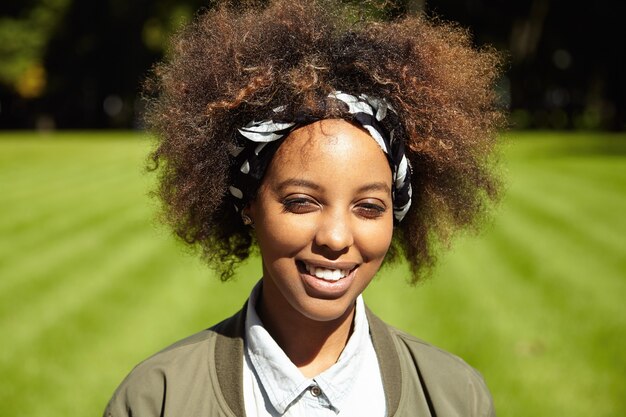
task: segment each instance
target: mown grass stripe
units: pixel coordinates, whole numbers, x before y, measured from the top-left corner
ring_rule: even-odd
[[[575,311],[586,316],[597,314],[604,320],[624,320],[613,310],[621,307],[620,292],[625,290],[623,282],[613,282],[620,274],[620,269],[606,264],[595,256],[585,258],[578,255],[587,251],[584,246],[556,233],[547,234],[543,228],[533,229],[533,225],[537,225],[537,221],[521,211],[509,213],[498,228],[490,234],[489,240],[521,279],[534,286],[543,299],[544,304],[554,308]],[[587,312],[579,300],[598,297],[603,305]],[[607,279],[599,283],[589,277],[589,271],[600,271]]]
[[[504,252],[511,254],[510,261],[524,279],[541,285],[546,302],[554,305],[567,300],[575,304],[579,298],[563,296],[568,293],[588,299],[595,296],[594,314],[608,308],[615,309],[617,300],[609,301],[625,290],[623,282],[613,279],[621,274],[619,264],[607,262],[610,256],[605,259],[602,252],[596,252],[585,244],[584,239],[574,239],[562,229],[550,229],[551,221],[528,211],[525,207],[515,206],[516,210],[510,210],[507,215],[502,217],[490,237],[500,244]],[[598,285],[593,278],[599,276],[605,277]],[[608,295],[605,290],[612,290]],[[507,244],[515,241],[514,245]],[[542,276],[549,279],[542,280]]]
[[[13,306],[8,317],[4,317],[2,328],[12,335],[12,345],[4,349],[2,353],[3,358],[11,360],[14,354],[19,352],[22,347],[32,344],[51,327],[62,324],[65,317],[73,311],[88,305],[92,299],[109,286],[114,285],[116,281],[129,277],[128,272],[145,262],[149,262],[150,257],[163,242],[156,239],[148,239],[143,235],[137,235],[135,238],[119,234],[116,239],[109,239],[106,243],[114,245],[108,257],[102,258],[95,266],[92,259],[88,259],[82,264],[78,262],[64,265],[69,270],[50,275],[49,281],[53,281],[55,285],[51,286],[46,292],[45,296],[33,295],[26,306],[21,300]],[[30,323],[30,326],[22,326],[21,323]]]
[[[128,172],[111,167],[111,172],[106,174],[92,173],[93,177],[89,176],[77,178],[68,183],[61,178],[49,180],[43,184],[36,181],[26,187],[29,195],[19,197],[14,199],[4,198],[0,209],[4,215],[0,220],[0,232],[7,233],[18,231],[26,226],[35,224],[46,220],[47,213],[59,211],[59,209],[80,210],[84,204],[103,202],[106,198],[119,200],[127,195],[145,195],[147,191],[146,186],[137,181],[141,175]]]
[[[25,275],[10,291],[11,297],[3,294],[1,308],[0,323],[13,323],[18,318],[32,310],[32,306],[42,301],[55,303],[54,298],[50,298],[50,294],[61,288],[66,288],[71,294],[73,285],[79,285],[84,280],[88,280],[92,273],[93,263],[106,256],[109,251],[115,250],[113,246],[104,253],[96,249],[99,245],[91,246],[85,245],[85,247],[70,251],[63,260],[56,261],[52,267],[44,264],[37,269],[33,269],[29,275]],[[108,232],[103,241],[98,243],[104,245],[116,245],[117,242],[128,238],[127,232],[140,231],[129,222],[125,228],[120,228],[112,232]],[[114,264],[116,260],[111,258],[109,261]]]
[[[617,255],[624,253],[623,236],[626,231],[626,222],[612,222],[609,212],[620,209],[620,204],[626,212],[626,206],[618,196],[603,192],[592,186],[587,187],[579,186],[575,189],[571,188],[572,178],[562,176],[548,172],[538,171],[541,179],[537,178],[533,181],[526,181],[523,187],[511,190],[507,198],[512,205],[533,215],[535,220],[540,221],[546,228],[546,233],[552,230],[567,230],[568,239],[577,239],[611,261],[621,262]],[[540,236],[544,230],[537,230]]]
[[[603,156],[605,157],[583,158],[563,158],[554,162],[546,161],[540,161],[545,166],[554,166],[557,171],[563,174],[580,178],[584,181],[593,181],[597,187],[601,187],[606,191],[610,191],[619,193],[623,191],[626,186],[626,155],[616,156]]]
[[[621,197],[626,186],[626,158],[623,164],[608,164],[602,167],[602,171],[593,171],[590,164],[582,161],[575,163],[559,160],[555,161],[525,164],[517,169],[523,173],[510,180],[515,184],[520,184],[523,189],[530,191],[527,187],[532,186],[552,192],[557,192],[575,199],[582,204],[597,205],[602,202],[595,199],[598,197],[606,199],[606,203],[615,203],[623,205],[624,203]],[[559,183],[548,189],[545,188],[551,186],[550,181]],[[549,179],[546,184],[545,179]]]
[[[596,320],[609,321],[605,328],[625,326],[621,320],[610,320],[611,312],[596,318],[574,308],[588,288],[582,288],[580,292],[566,290],[560,296],[568,301],[564,303],[554,303],[560,298],[553,293],[547,293],[542,281],[565,283],[569,277],[559,267],[553,272],[527,271],[526,258],[537,259],[536,256],[528,256],[527,250],[542,234],[541,227],[537,228],[527,217],[524,210],[510,212],[507,208],[499,220],[507,219],[507,225],[498,224],[490,231],[484,244],[466,240],[455,254],[439,271],[440,278],[453,277],[456,284],[451,301],[457,307],[457,294],[465,294],[466,300],[478,300],[468,308],[467,303],[461,303],[459,308],[472,318],[487,317],[481,324],[468,322],[465,326],[445,328],[449,339],[476,342],[472,337],[476,330],[488,327],[496,332],[488,332],[488,340],[505,351],[518,353],[516,361],[477,343],[462,355],[469,359],[480,353],[478,360],[485,375],[496,375],[496,385],[517,386],[515,394],[518,401],[526,397],[532,401],[534,387],[557,373],[574,369],[577,375],[594,378],[599,364],[593,359],[598,347],[586,346],[584,342],[591,333],[574,318],[595,324]],[[588,387],[588,378],[560,391],[559,395],[571,400],[580,394],[592,392],[606,400],[611,400],[609,383]],[[560,411],[570,415],[586,415],[584,410],[594,410],[594,401],[575,404],[570,401],[570,407],[559,401]],[[519,383],[519,376],[525,376],[522,384],[509,380],[502,380],[502,375],[497,371],[499,366],[506,367]],[[567,251],[562,251],[560,245],[548,243],[553,257],[568,256]],[[505,396],[497,395],[495,400],[500,404],[509,404]],[[623,309],[616,298],[612,306]],[[568,390],[574,390],[579,393],[573,396]],[[457,352],[464,347],[454,346]],[[442,312],[436,311],[432,314],[439,316]],[[535,275],[535,279],[528,279],[531,274]],[[486,360],[479,357],[492,356]],[[527,408],[526,413],[534,414]],[[562,359],[565,351],[567,359]]]
[[[126,237],[134,230],[140,230],[147,215],[144,207],[138,206],[126,207],[122,205],[115,211],[110,211],[98,217],[92,217],[93,223],[87,223],[80,229],[76,229],[74,233],[58,239],[52,236],[46,246],[27,256],[16,256],[11,259],[6,259],[2,266],[3,275],[7,277],[0,282],[0,311],[4,311],[11,303],[6,298],[8,294],[20,293],[22,291],[29,291],[40,286],[41,294],[45,295],[46,282],[50,282],[50,276],[58,275],[58,270],[68,265],[81,264],[83,256],[91,254],[96,256],[100,254],[99,250],[114,236]]]
[[[95,376],[102,373],[101,362],[107,360],[106,354],[100,357],[85,357],[85,350],[89,345],[89,341],[97,331],[97,324],[89,312],[93,312],[93,305],[99,305],[102,320],[109,320],[107,313],[111,313],[111,306],[101,302],[114,289],[125,285],[128,280],[144,271],[149,259],[158,259],[165,242],[159,240],[138,238],[127,242],[126,247],[120,247],[116,254],[117,263],[95,265],[98,271],[89,276],[89,280],[78,283],[71,292],[64,293],[61,289],[51,292],[49,296],[59,296],[62,307],[55,306],[50,315],[40,316],[50,307],[42,304],[35,305],[36,311],[29,316],[36,316],[37,320],[32,324],[37,326],[26,334],[20,334],[19,343],[15,343],[14,349],[3,354],[4,360],[0,368],[4,375],[14,375],[9,390],[17,390],[26,401],[24,406],[28,407],[30,415],[45,415],[51,404],[57,401],[55,412],[62,414],[64,409],[75,409],[77,404],[84,403],[89,396],[82,395],[80,399],[68,403],[55,395],[44,405],[37,401],[37,393],[29,390],[33,383],[39,385],[39,392],[66,388],[70,393],[76,391],[76,379],[87,373]],[[161,290],[153,281],[149,286],[133,293],[136,305],[140,308],[146,302],[140,295],[149,297]],[[88,386],[82,385],[79,391],[97,395],[97,391],[90,391]],[[76,356],[82,357],[82,368],[71,369],[76,364]],[[90,410],[89,415],[102,413],[103,403],[98,410]],[[15,355],[28,359],[26,363],[14,360]],[[103,347],[111,345],[111,336],[117,337],[113,331]],[[89,410],[82,409],[78,416]],[[167,272],[167,268],[162,268],[162,272]],[[129,312],[125,309],[124,316]]]
[[[0,139],[0,147],[3,151],[0,155],[0,161],[3,167],[7,167],[9,171],[21,167],[27,166],[33,161],[38,165],[44,165],[58,161],[66,161],[71,162],[84,160],[101,161],[101,166],[105,166],[109,158],[130,160],[142,155],[152,147],[151,141],[144,138],[133,138],[123,134],[116,137],[115,133],[108,135],[108,137],[99,139],[90,134],[85,139],[77,138],[71,138],[64,134],[56,135],[50,140],[44,140],[30,136],[26,136],[19,139],[10,140],[5,138],[5,132]]]
[[[142,173],[119,169],[125,166],[116,161],[116,165],[109,166],[106,170],[90,170],[90,172],[76,172],[68,176],[66,173],[56,173],[52,175],[43,172],[38,175],[29,177],[20,187],[12,184],[12,190],[2,194],[2,204],[18,204],[25,205],[35,202],[39,203],[60,202],[68,197],[77,196],[96,197],[100,193],[88,194],[94,190],[107,189],[112,187],[116,183],[134,187],[139,190],[146,188],[136,180],[143,178]]]
[[[33,250],[40,250],[42,246],[49,246],[51,242],[57,242],[92,224],[96,223],[101,217],[110,217],[116,215],[120,210],[133,206],[145,207],[149,205],[147,199],[140,199],[130,193],[127,198],[125,192],[120,190],[120,198],[110,198],[114,195],[113,190],[100,198],[80,203],[80,196],[75,195],[71,201],[53,208],[48,206],[46,210],[41,210],[19,226],[15,226],[9,231],[2,231],[7,238],[0,243],[0,250],[5,261]]]
[[[610,384],[599,381],[596,374],[603,368],[608,371],[613,365],[604,364],[598,357],[601,346],[590,343],[589,338],[601,322],[603,328],[624,327],[623,321],[615,316],[612,311],[622,309],[619,299],[599,301],[611,305],[601,310],[595,304],[596,300],[589,300],[594,307],[592,312],[580,307],[581,299],[585,299],[595,284],[585,279],[584,272],[577,276],[572,276],[576,270],[568,271],[561,267],[542,270],[541,266],[531,268],[531,272],[523,273],[528,268],[523,259],[533,258],[527,253],[529,242],[521,232],[525,225],[520,225],[517,234],[513,231],[502,238],[489,240],[498,247],[511,271],[502,273],[505,280],[525,283],[532,288],[533,295],[524,294],[516,301],[508,297],[508,306],[497,312],[497,317],[503,315],[502,326],[509,326],[515,333],[505,336],[505,340],[514,340],[517,333],[531,335],[527,342],[519,346],[503,346],[513,352],[530,357],[515,368],[513,362],[507,365],[513,374],[524,376],[523,386],[527,391],[535,386],[556,383],[555,375],[571,372],[581,377],[579,381],[572,381],[563,389],[558,389],[560,395],[573,399],[579,395],[594,393],[606,400],[611,400]],[[573,405],[573,410],[561,409],[561,413],[568,410],[568,415],[585,415],[594,408],[594,402],[576,403],[559,401],[560,407]],[[560,251],[556,245],[551,245],[554,249],[550,255],[546,255],[544,261],[549,264],[551,258],[569,255]],[[503,245],[504,240],[525,255],[506,258],[506,254],[515,254]],[[518,287],[512,286],[505,293],[514,295]],[[534,357],[537,355],[546,356],[548,360]],[[573,397],[565,389],[576,393]],[[589,381],[594,381],[594,386],[589,386]],[[557,388],[551,390],[556,395]],[[577,282],[583,280],[583,286]],[[504,381],[507,386],[510,381]]]

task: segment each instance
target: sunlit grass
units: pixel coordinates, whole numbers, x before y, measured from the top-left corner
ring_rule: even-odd
[[[150,141],[136,133],[80,133],[47,135],[3,133],[0,137],[0,377],[0,415],[39,416],[99,415],[114,388],[135,363],[168,344],[212,324],[238,310],[260,273],[256,259],[240,269],[237,281],[223,285],[154,220],[155,204],[147,195],[154,178],[143,171]],[[513,133],[506,138],[507,192],[493,219],[480,236],[462,236],[450,252],[443,255],[432,279],[414,288],[407,285],[403,268],[386,270],[369,288],[365,298],[372,309],[386,321],[465,358],[483,373],[494,395],[499,416],[618,416],[626,414],[626,302],[626,135]]]

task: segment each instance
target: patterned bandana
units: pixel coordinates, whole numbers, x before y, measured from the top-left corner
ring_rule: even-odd
[[[320,119],[303,117],[296,120],[287,122],[274,120],[254,121],[239,129],[236,134],[239,147],[231,153],[235,160],[234,167],[240,167],[233,172],[233,183],[229,188],[234,200],[236,212],[242,210],[258,188],[272,158],[284,139],[295,129],[319,120]],[[403,140],[394,140],[393,130],[387,134],[380,122],[390,114],[396,115],[394,109],[384,100],[362,94],[357,97],[336,90],[328,96],[346,104],[351,115],[371,136],[385,153],[392,171],[392,195],[395,221],[399,223],[410,209],[412,192],[410,179],[411,169],[405,156]],[[285,108],[280,107],[273,110],[277,114]]]

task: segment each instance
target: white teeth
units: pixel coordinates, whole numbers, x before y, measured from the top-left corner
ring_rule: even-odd
[[[315,277],[329,281],[337,281],[347,276],[350,270],[331,269],[319,267],[315,267],[307,264],[305,264],[306,269],[310,274],[315,276]]]

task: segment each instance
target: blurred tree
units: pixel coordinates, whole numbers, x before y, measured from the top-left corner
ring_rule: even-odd
[[[131,2],[124,0],[113,0],[89,2],[75,0],[65,15],[64,23],[50,40],[45,59],[50,76],[49,88],[41,109],[54,109],[54,118],[59,127],[128,127],[133,125],[140,110],[136,97],[142,78],[153,63],[162,56],[165,40],[176,28],[192,17],[193,11],[199,7],[201,2],[166,0],[136,0]]]
[[[18,2],[4,2],[0,7],[0,51],[0,82],[13,88],[16,93],[25,98],[36,98],[44,92],[46,85],[46,71],[43,65],[43,57],[49,40],[56,28],[70,2],[69,0],[48,0],[32,1]]]
[[[3,127],[49,127],[72,128],[130,127],[136,124],[136,116],[141,110],[136,97],[142,78],[153,63],[162,56],[166,38],[203,5],[205,1],[195,0],[180,1],[174,0],[107,0],[95,2],[72,0],[29,0],[0,6],[0,121]]]
[[[492,0],[429,0],[429,11],[472,28],[478,45],[491,44],[508,53],[509,62],[506,75],[502,82],[503,89],[507,91],[506,99],[511,109],[513,126],[525,128],[601,128],[615,130],[626,130],[626,83],[624,79],[626,56],[626,27],[623,23],[622,2],[606,0],[573,3],[565,0],[534,0],[511,2]]]

